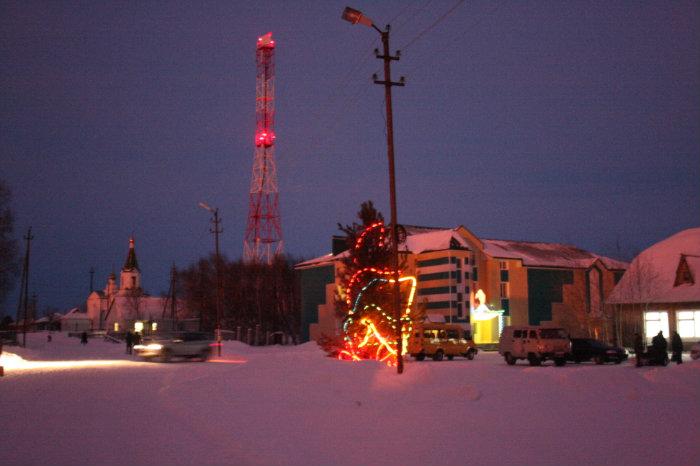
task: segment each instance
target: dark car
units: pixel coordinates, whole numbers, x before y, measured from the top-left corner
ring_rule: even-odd
[[[597,364],[603,364],[607,362],[613,362],[618,364],[627,359],[629,354],[622,348],[609,345],[605,343],[594,339],[580,338],[572,338],[571,352],[567,359],[576,363],[593,360]]]

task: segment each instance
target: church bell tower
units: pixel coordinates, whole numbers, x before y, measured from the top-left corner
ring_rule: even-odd
[[[120,275],[120,292],[137,292],[141,291],[141,276],[135,252],[135,242],[133,237],[130,237],[129,242],[129,249],[128,254]]]

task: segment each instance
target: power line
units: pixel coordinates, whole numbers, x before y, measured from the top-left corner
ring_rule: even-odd
[[[465,0],[458,0],[457,3],[426,28],[418,34],[406,44],[399,49],[405,50],[420,39],[431,30],[450,15],[460,6],[464,3]]]
[[[474,28],[478,26],[491,16],[497,12],[502,6],[505,2],[505,0],[500,0],[502,1],[497,2],[495,7],[490,11],[484,15],[474,19],[472,23],[467,25],[464,29],[464,33],[459,37],[463,37],[474,30]],[[422,61],[409,69],[405,74],[411,74],[418,70],[430,65],[439,55],[433,54],[427,59]],[[409,45],[416,42],[417,39],[414,39]],[[456,5],[453,9],[457,6],[460,5]]]

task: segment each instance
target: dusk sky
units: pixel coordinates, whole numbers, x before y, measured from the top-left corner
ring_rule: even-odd
[[[700,2],[442,1],[261,1],[249,2],[65,2],[0,1],[0,177],[12,188],[16,238],[33,228],[30,293],[37,293],[40,309],[54,305],[62,311],[85,302],[89,289],[89,268],[95,267],[95,288],[102,289],[109,271],[119,272],[127,253],[129,235],[134,234],[145,289],[154,295],[167,290],[170,265],[186,266],[213,251],[208,213],[197,206],[200,200],[219,208],[223,223],[222,250],[230,259],[242,256],[254,149],[255,107],[255,45],[258,37],[271,31],[276,42],[276,153],[285,251],[308,258],[328,253],[337,222],[352,223],[361,202],[370,199],[389,217],[383,88],[372,83],[371,75],[382,69],[372,50],[380,46],[377,31],[340,20],[346,4],[364,12],[380,26],[392,22],[391,48],[401,50],[401,60],[393,63],[393,77],[406,76],[406,87],[393,89],[399,223],[449,227],[462,225],[484,238],[570,243],[604,255],[636,252],[680,230],[700,225]],[[4,313],[16,315],[17,290],[6,303]]]

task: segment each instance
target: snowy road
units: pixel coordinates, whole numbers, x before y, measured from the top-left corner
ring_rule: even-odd
[[[202,464],[254,465],[416,465],[511,464],[552,465],[573,464],[696,465],[700,457],[700,361],[664,368],[635,368],[631,365],[544,367],[506,366],[496,354],[480,354],[475,361],[409,362],[402,377],[381,364],[340,362],[326,357],[314,346],[256,348],[230,342],[225,348],[223,362],[158,364],[129,361],[119,346],[97,341],[81,348],[74,339],[57,338],[49,345],[38,339],[20,354],[32,359],[117,361],[115,365],[7,370],[0,382],[0,465],[132,464],[137,465]]]

